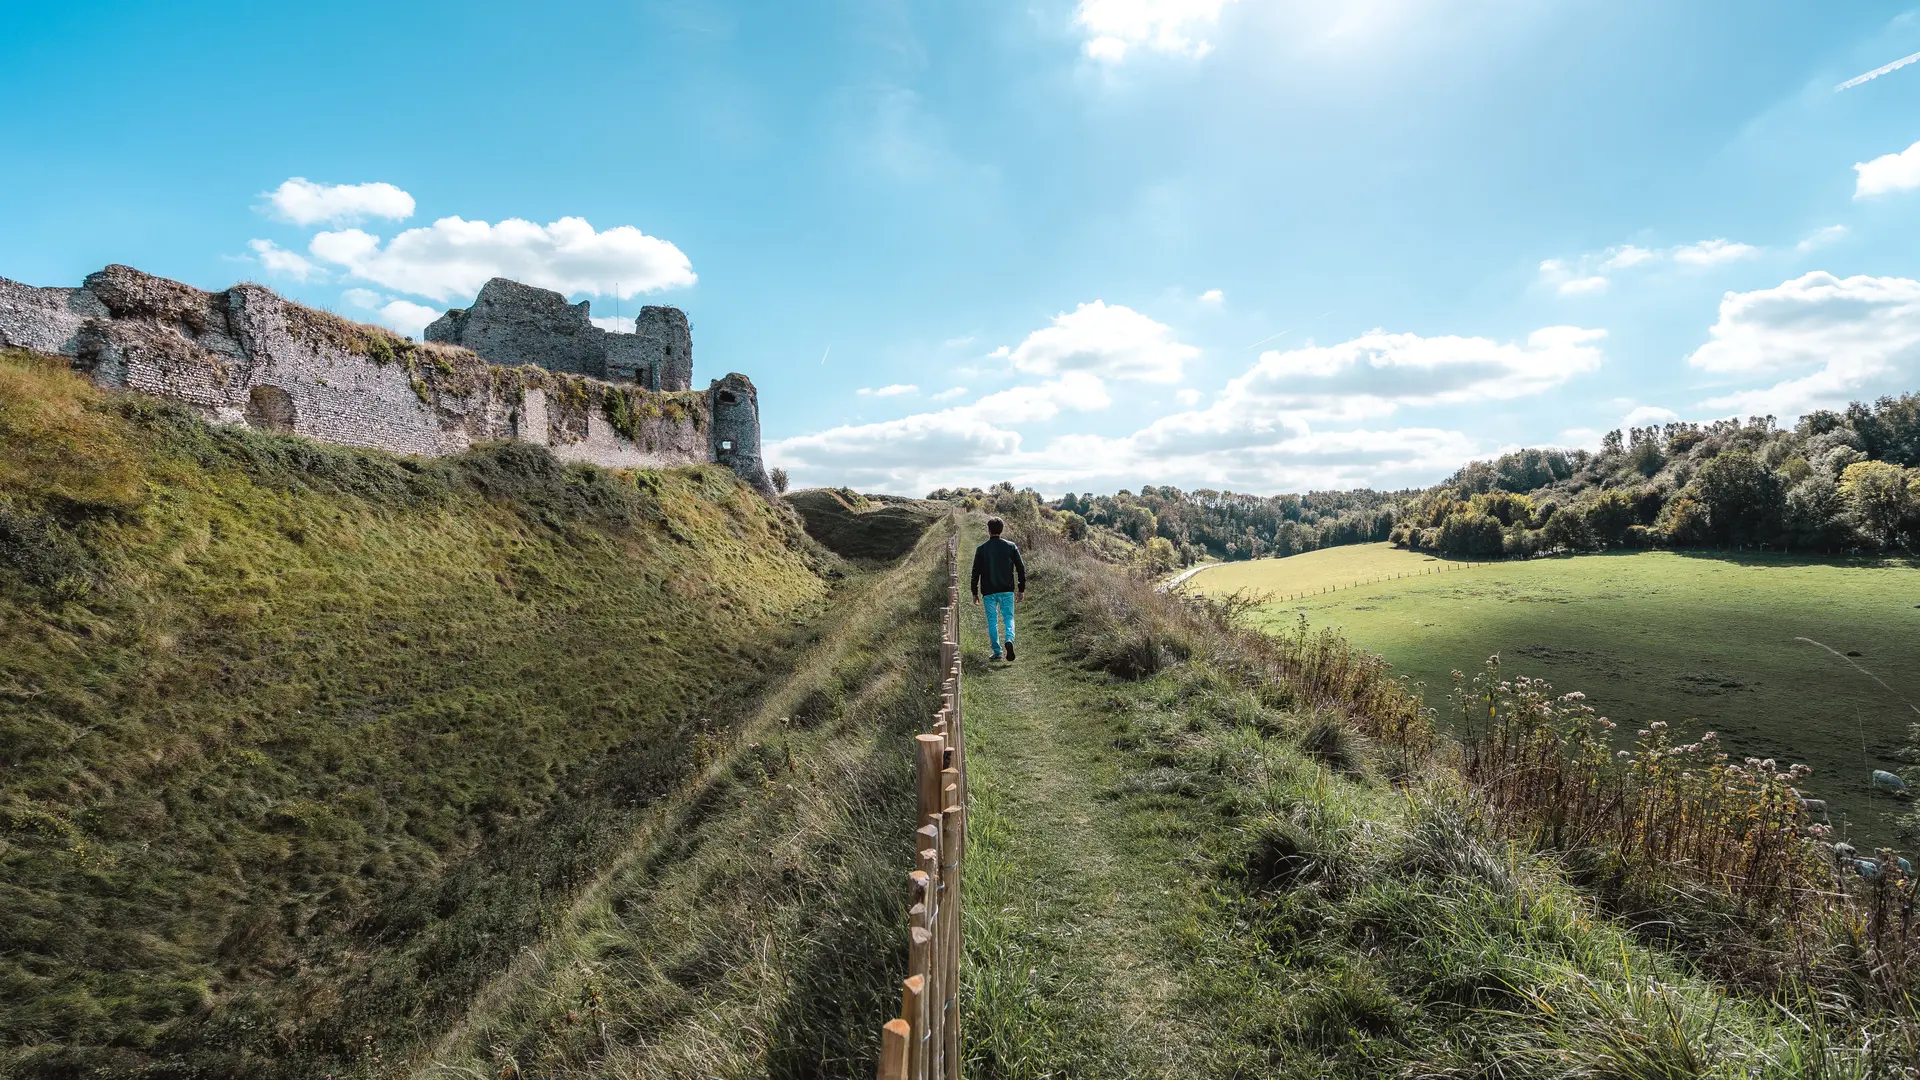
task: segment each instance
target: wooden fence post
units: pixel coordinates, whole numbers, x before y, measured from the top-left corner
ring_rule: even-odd
[[[909,1080],[910,1044],[911,1028],[903,1019],[896,1018],[887,1022],[882,1029],[881,1049],[877,1071],[877,1080]]]

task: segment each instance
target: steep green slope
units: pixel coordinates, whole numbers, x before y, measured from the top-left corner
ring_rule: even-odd
[[[55,1075],[145,1070],[153,1075],[317,1074],[353,1057],[368,1062],[448,1016],[556,917],[571,889],[617,852],[634,817],[693,772],[779,658],[794,622],[824,599],[824,554],[723,469],[622,473],[561,465],[544,450],[507,444],[426,463],[208,425],[150,398],[102,395],[52,362],[14,353],[0,360],[0,1073]]]

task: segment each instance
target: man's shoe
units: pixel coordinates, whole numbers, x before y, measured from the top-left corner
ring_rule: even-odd
[[[990,660],[995,661],[1003,660],[1002,654],[998,652],[993,652],[990,657]]]
[[[1005,646],[1006,661],[1013,662],[1016,658],[1014,643],[1012,641],[1008,641]]]

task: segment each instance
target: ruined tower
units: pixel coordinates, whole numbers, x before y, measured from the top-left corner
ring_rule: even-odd
[[[609,332],[591,323],[589,301],[571,304],[559,293],[503,278],[492,278],[482,287],[472,307],[451,309],[424,330],[425,340],[467,347],[492,364],[529,365],[667,392],[690,390],[692,365],[690,329],[683,311],[667,306],[642,307],[632,334]]]

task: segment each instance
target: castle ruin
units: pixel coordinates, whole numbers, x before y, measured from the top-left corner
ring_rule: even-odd
[[[509,438],[547,446],[560,458],[612,467],[660,467],[711,462],[727,466],[770,499],[774,493],[760,455],[757,393],[748,378],[735,372],[693,392],[690,329],[683,313],[672,307],[643,307],[633,335],[606,331],[590,323],[587,303],[569,304],[557,293],[498,278],[487,283],[471,308],[451,310],[430,326],[422,343],[292,303],[259,285],[242,284],[214,294],[117,264],[90,275],[79,288],[38,288],[0,278],[0,345],[65,356],[101,386],[133,389],[184,403],[209,419],[347,445],[429,456],[459,452],[476,442]]]

